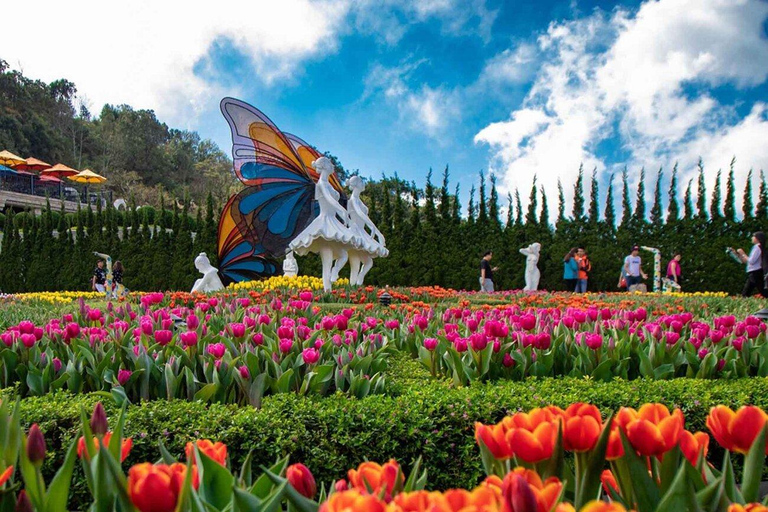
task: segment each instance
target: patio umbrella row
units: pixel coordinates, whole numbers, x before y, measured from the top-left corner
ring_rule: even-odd
[[[38,159],[32,157],[25,159],[18,156],[6,150],[0,152],[0,165],[9,171],[18,174],[32,174],[28,171],[35,171],[40,172],[40,179],[44,181],[60,181],[61,178],[66,177],[75,182],[90,184],[96,184],[105,182],[106,178],[97,174],[90,170],[78,171],[58,162],[53,166]]]

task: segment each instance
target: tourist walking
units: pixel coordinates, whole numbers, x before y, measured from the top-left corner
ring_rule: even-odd
[[[566,291],[571,292],[575,292],[578,279],[578,263],[576,259],[577,248],[573,248],[564,256],[563,263],[564,265],[563,278],[566,287]]]
[[[586,293],[587,289],[589,271],[591,271],[591,263],[583,247],[579,247],[576,254],[576,259],[578,266],[578,277],[576,287],[576,293]]]
[[[482,259],[480,266],[480,284],[482,292],[494,292],[493,273],[498,270],[498,267],[491,267],[490,262],[492,258],[492,251],[486,251]]]
[[[752,248],[748,256],[743,249],[739,248],[736,252],[739,258],[746,266],[747,278],[741,296],[750,297],[756,289],[763,297],[767,297],[768,293],[765,288],[764,275],[765,271],[768,270],[768,265],[764,265],[764,260],[768,258],[768,254],[765,250],[766,235],[760,231],[754,233],[752,237]]]
[[[642,262],[641,258],[639,255],[640,246],[633,246],[629,255],[625,257],[623,269],[628,291],[632,291],[631,287],[638,285],[645,279],[647,279],[647,274],[644,273],[641,266]]]
[[[107,272],[104,266],[104,260],[98,260],[96,268],[94,270],[92,278],[92,290],[101,293],[105,293],[106,289]]]
[[[681,259],[681,255],[678,251],[669,262],[667,267],[666,274],[666,278],[674,282],[679,286],[680,284],[682,272],[680,263]]]

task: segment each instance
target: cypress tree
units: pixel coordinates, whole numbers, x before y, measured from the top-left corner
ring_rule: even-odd
[[[609,181],[607,186],[606,205],[605,203],[604,217],[605,221],[611,230],[615,229],[616,218],[615,213],[613,193],[613,186],[614,174],[612,173],[609,178]]]
[[[678,164],[675,162],[672,172],[668,194],[669,203],[667,213],[667,223],[676,222],[679,218],[680,213],[679,210],[679,206],[677,196],[678,195],[677,188],[677,184]]]
[[[560,179],[558,177],[558,214],[557,223],[558,225],[566,221],[565,214],[565,203],[564,192],[562,184]]]
[[[489,214],[491,222],[492,227],[496,229],[500,228],[499,210],[498,197],[498,193],[496,185],[497,181],[495,174],[491,173],[490,175],[491,189],[489,201]]]
[[[754,214],[753,211],[754,205],[753,207],[752,175],[752,169],[750,169],[747,176],[745,186],[743,197],[742,214],[744,220],[748,220],[752,219]]]
[[[470,194],[468,206],[468,223],[474,223],[476,213],[474,199],[475,192],[475,188],[474,183],[470,190]]]
[[[454,194],[452,206],[452,211],[451,215],[452,221],[456,226],[460,223],[461,219],[460,210],[461,212],[460,193],[460,185],[461,184],[457,183]],[[447,172],[447,166],[446,169]]]
[[[578,222],[582,221],[584,217],[584,204],[585,202],[583,192],[583,163],[579,168],[577,179],[574,188],[573,210],[572,217],[573,221]]]
[[[733,157],[730,163],[730,167],[726,185],[726,194],[724,206],[724,215],[726,220],[732,222],[736,222],[735,188],[734,173],[735,157]]]
[[[713,220],[717,220],[723,217],[722,213],[720,209],[721,201],[721,170],[718,170],[712,196],[710,208],[710,215]]]
[[[597,171],[595,167],[592,172],[591,181],[590,201],[589,212],[589,221],[591,225],[596,226],[599,220],[599,189],[597,177]]]
[[[521,226],[523,223],[523,219],[521,199],[518,189],[516,187],[515,192],[516,211],[515,224]]]
[[[511,193],[507,193],[507,215],[506,226],[507,228],[511,227],[514,223],[514,211],[513,198]]]
[[[644,223],[646,219],[645,202],[645,186],[644,182],[645,176],[644,166],[640,173],[640,179],[638,184],[635,208],[633,219],[639,224]]]
[[[685,192],[684,205],[684,213],[685,219],[689,220],[694,218],[694,207],[692,197],[692,185],[693,179],[689,179],[687,187]]]
[[[701,157],[698,162],[698,166],[699,174],[698,173],[697,201],[696,205],[697,211],[697,218],[701,220],[708,220],[708,214],[706,206],[706,192],[704,175],[703,164]]]
[[[758,203],[756,208],[755,217],[758,220],[762,221],[768,218],[768,185],[767,187],[763,169],[760,172],[760,182]]]
[[[486,225],[488,219],[486,199],[485,188],[485,175],[482,169],[479,174],[480,176],[480,182],[478,204],[478,223],[484,226]]]
[[[543,186],[541,186],[540,189],[542,199],[541,202],[541,213],[539,218],[539,222],[544,228],[549,229],[549,218],[548,203],[546,194],[545,190]]]
[[[530,192],[528,209],[526,214],[525,223],[529,225],[534,225],[538,223],[537,216],[537,188],[536,183],[537,179],[535,175],[534,175],[531,192]]]
[[[662,184],[663,172],[662,168],[660,168],[657,174],[657,176],[654,193],[654,202],[651,209],[650,216],[651,223],[656,226],[661,226],[664,222],[662,209],[661,184]]]
[[[626,166],[622,172],[622,213],[621,226],[627,226],[629,223],[633,215],[630,197],[628,181],[628,172]]]
[[[451,216],[450,203],[450,198],[448,186],[449,184],[449,172],[447,164],[443,173],[443,179],[440,191],[438,214],[443,222],[449,221]]]

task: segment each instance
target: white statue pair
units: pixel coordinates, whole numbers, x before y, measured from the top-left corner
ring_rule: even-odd
[[[363,180],[357,176],[350,178],[347,185],[353,190],[346,209],[339,203],[340,194],[330,185],[329,178],[333,172],[333,165],[327,157],[321,157],[311,164],[321,174],[315,186],[315,199],[319,202],[320,214],[289,245],[289,250],[301,256],[311,252],[319,254],[322,260],[324,289],[328,293],[332,288],[332,283],[338,279],[340,270],[349,260],[350,266],[350,284],[359,286],[363,284],[365,276],[371,268],[375,257],[384,257],[388,255],[383,236],[368,216],[368,209],[359,197],[365,186]]]
[[[528,246],[519,250],[521,254],[526,255],[525,286],[524,291],[536,291],[538,287],[540,279],[540,272],[537,265],[540,256],[541,244],[539,243],[533,243]]]

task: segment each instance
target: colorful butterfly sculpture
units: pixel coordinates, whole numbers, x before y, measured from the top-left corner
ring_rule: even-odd
[[[219,273],[225,282],[249,280],[278,274],[277,259],[285,254],[289,244],[318,214],[318,207],[314,200],[314,188],[319,176],[310,164],[322,155],[314,148],[296,136],[281,132],[267,116],[254,107],[233,98],[224,98],[219,107],[230,125],[233,141],[233,156],[235,176],[248,187],[229,199],[222,213],[218,233]],[[335,172],[329,181],[342,195],[341,203],[345,204],[346,198]]]

